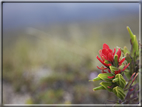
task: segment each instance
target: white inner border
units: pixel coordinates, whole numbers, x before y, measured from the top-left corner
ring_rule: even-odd
[[[122,104],[124,105],[120,104],[4,104],[1,106],[139,106],[141,105],[141,92],[140,90],[139,97],[139,101],[140,103],[138,104]],[[91,1],[94,2],[92,1],[98,2],[96,1],[100,2],[98,1],[105,2],[109,2],[107,1],[114,3],[118,1],[123,3],[124,2],[131,2],[131,1],[135,2],[139,2],[139,40],[141,44],[141,7],[142,9],[140,2],[142,2],[141,0],[87,0],[89,1],[85,0],[63,0],[62,1],[66,1],[66,2],[70,1],[75,2],[73,1],[78,1],[82,2],[80,1],[84,2],[82,1],[91,2]],[[141,72],[139,72],[139,87],[140,85],[139,89],[141,90]],[[140,56],[139,59],[139,69],[141,66],[141,52],[139,51],[140,54],[138,55]],[[43,0],[41,2],[45,1],[49,2],[47,1],[60,1],[62,0]],[[0,0],[1,1],[13,2],[12,0]],[[39,0],[31,0],[29,1],[34,2],[38,1],[39,3]],[[21,2],[21,0],[14,0],[14,2],[18,1],[16,2]],[[23,2],[27,2],[26,1],[28,2],[29,0],[24,0]],[[2,95],[2,92],[1,93]]]
[[[140,68],[139,73],[139,90],[140,88],[139,98],[140,106],[141,104],[141,52],[140,51],[142,50],[139,50],[139,70]],[[139,8],[139,41],[142,45],[141,40],[141,11],[142,7],[141,4],[142,6],[142,1],[140,1]]]

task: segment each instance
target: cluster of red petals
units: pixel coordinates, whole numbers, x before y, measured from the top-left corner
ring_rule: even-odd
[[[98,54],[96,58],[105,66],[107,67],[105,69],[103,66],[100,68],[97,66],[98,69],[102,70],[102,73],[108,73],[105,71],[103,71],[107,69],[110,74],[111,72],[109,68],[109,66],[111,66],[114,62],[114,56],[116,51],[115,47],[113,52],[112,48],[111,50],[108,45],[104,43],[103,45],[103,49],[101,50],[99,50],[99,54],[101,58],[98,57]],[[121,52],[120,48],[119,48],[116,54],[118,57],[117,62],[118,60],[118,66],[119,66],[124,62],[125,58],[122,58],[120,61]],[[122,70],[120,69],[117,71],[115,71],[115,75],[120,73],[120,72],[125,70],[129,65],[129,63],[127,66],[126,64]],[[107,77],[110,79],[114,78],[116,76],[110,76],[112,77]],[[105,64],[105,60],[108,60],[106,61],[110,63],[106,63]]]
[[[108,45],[104,43],[103,45],[103,49],[101,50],[99,50],[99,54],[101,58],[101,60],[97,55],[97,58],[101,63],[107,67],[112,65],[111,62],[113,62],[113,60],[116,49],[114,47],[114,52],[110,49]],[[105,60],[109,61],[110,63],[108,64],[105,63]]]
[[[120,66],[125,60],[125,58],[123,58],[120,60],[119,60],[121,55],[121,51],[119,47],[117,52],[118,53],[116,53],[118,57],[117,62],[118,60],[118,65]]]
[[[114,53],[112,49],[110,49],[108,45],[104,43],[103,45],[103,49],[101,50],[99,50],[99,54],[101,58],[101,60],[98,56],[97,54],[97,59],[105,66],[107,66],[105,67],[111,66],[114,61],[114,57],[116,50],[114,47]],[[119,48],[116,54],[117,54],[118,58],[117,61],[118,59],[118,64],[120,65],[124,62],[125,58],[123,58],[123,59],[119,61],[120,55],[121,57],[121,52],[120,48]],[[107,64],[105,63],[105,60],[109,61],[111,63]]]

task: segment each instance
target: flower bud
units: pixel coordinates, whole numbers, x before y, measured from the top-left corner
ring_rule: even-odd
[[[125,97],[124,90],[121,88],[117,86],[113,88],[113,91],[117,97],[119,97],[122,101]]]
[[[106,89],[102,86],[100,86],[93,88],[93,91],[104,89]]]
[[[118,74],[114,77],[116,78],[111,81],[118,83],[117,84],[122,88],[124,88],[126,84],[126,82],[122,75],[120,74]]]
[[[111,81],[114,83],[120,81],[118,80],[120,79],[116,78]]]
[[[110,81],[113,80],[107,77],[109,76],[110,77],[115,76],[113,74],[109,73],[101,73],[97,76],[99,77],[103,80],[106,81]]]
[[[101,82],[100,85],[101,85],[107,90],[111,92],[112,92],[113,89],[111,88],[112,84],[111,82]]]
[[[93,81],[97,81],[102,79],[99,77],[97,77],[93,79]]]

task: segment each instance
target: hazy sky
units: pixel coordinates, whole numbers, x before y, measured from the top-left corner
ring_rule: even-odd
[[[139,3],[4,3],[3,6],[3,28],[5,29],[9,29],[17,27],[28,26],[34,26],[37,24],[41,24],[48,26],[49,24],[59,22],[64,23],[74,21],[78,21],[82,20],[83,21],[92,20],[96,20],[104,18],[114,18],[119,16],[122,15],[134,13],[136,12],[137,14],[139,11]]]

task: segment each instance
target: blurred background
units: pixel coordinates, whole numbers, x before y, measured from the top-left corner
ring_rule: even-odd
[[[100,54],[98,52],[102,47],[105,42],[110,46],[111,49],[115,48],[118,46],[122,48],[125,46],[130,50],[130,41],[129,35],[125,26],[129,26],[135,35],[139,38],[139,3],[3,3],[3,100],[5,104],[108,104],[107,99],[111,100],[115,100],[115,95],[104,90],[102,90],[95,92],[93,90],[94,87],[99,86],[99,82],[88,82],[97,76],[101,71],[95,66],[103,66],[95,57]]]

